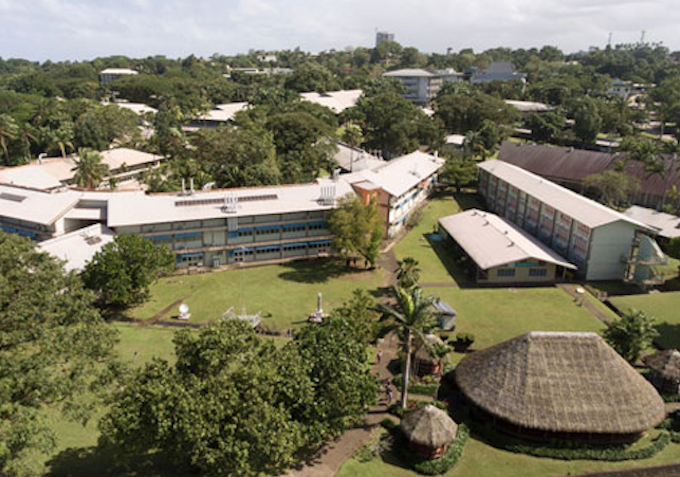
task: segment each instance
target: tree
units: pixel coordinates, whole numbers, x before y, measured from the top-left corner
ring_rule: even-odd
[[[411,257],[406,257],[404,260],[398,261],[397,278],[399,287],[406,290],[409,290],[416,286],[420,278],[421,269],[419,267],[419,262],[415,259]]]
[[[154,246],[153,242],[135,234],[117,236],[114,240],[103,247],[86,266],[83,272],[83,279],[86,286],[99,294],[101,303],[108,306],[116,306],[123,307],[141,303],[148,298],[150,285],[159,277],[172,270],[174,263],[174,256],[166,246]]]
[[[655,319],[646,315],[643,311],[632,309],[618,319],[608,323],[603,333],[605,340],[625,359],[630,363],[633,364],[638,360],[642,352],[651,346],[654,339],[659,335],[655,327]]]
[[[0,145],[2,148],[6,157],[7,164],[10,164],[10,158],[7,145],[7,140],[14,140],[17,136],[19,129],[13,117],[8,114],[2,113],[4,114],[0,114]]]
[[[162,360],[156,360],[126,377],[111,398],[111,408],[100,424],[102,444],[111,446],[124,456],[161,450],[176,464],[189,466],[207,476],[241,476],[278,475],[293,463],[300,453],[330,437],[336,436],[363,416],[375,398],[377,384],[371,375],[366,358],[366,346],[354,340],[352,327],[342,319],[325,320],[322,324],[304,329],[290,342],[281,348],[258,336],[248,323],[236,319],[222,321],[203,328],[199,331],[181,330],[174,337],[176,361],[174,367]]]
[[[615,170],[608,170],[601,173],[590,175],[585,177],[584,182],[585,187],[597,190],[606,204],[610,206],[625,203],[629,197],[640,189],[640,183],[638,179],[630,176],[624,172]]]
[[[401,407],[407,409],[408,386],[410,379],[412,352],[412,342],[414,337],[425,343],[425,336],[435,325],[435,314],[433,306],[436,297],[423,297],[421,288],[415,287],[408,291],[396,286],[393,290],[397,303],[394,307],[383,304],[379,304],[376,309],[386,317],[394,319],[395,325],[400,331],[403,337],[404,345],[404,355],[405,359],[402,378]]]
[[[58,151],[64,159],[66,157],[67,150],[74,148],[73,140],[74,138],[73,123],[69,121],[65,121],[61,123],[57,129],[47,129],[43,128],[42,132],[51,151]]]
[[[47,452],[54,448],[55,438],[45,417],[44,410],[46,406],[70,411],[68,416],[87,417],[87,410],[78,399],[98,375],[103,363],[110,360],[116,333],[105,322],[92,304],[95,297],[89,290],[84,289],[80,280],[75,274],[65,273],[61,265],[47,254],[36,251],[33,242],[15,235],[0,232],[0,423],[0,474],[7,476],[28,475],[39,471],[33,467],[36,453]]]
[[[351,122],[346,124],[341,128],[340,133],[340,140],[352,148],[357,148],[363,143],[364,139],[362,131],[360,126]],[[354,151],[350,149],[350,172],[353,172],[353,157]]]
[[[668,243],[665,245],[664,250],[666,254],[673,258],[680,260],[680,237],[674,237],[669,239]]]
[[[74,128],[74,140],[79,147],[86,147],[98,150],[105,150],[109,148],[112,142],[117,141],[121,143],[129,142],[139,137],[138,118],[136,114],[129,110],[111,104],[92,109],[77,119]]]
[[[375,300],[363,289],[358,288],[353,291],[352,297],[341,306],[332,310],[330,314],[330,319],[343,319],[354,329],[353,338],[358,342],[366,344],[373,342],[377,339],[380,325],[379,321],[380,315],[374,310],[375,304]]]
[[[108,165],[102,163],[102,156],[96,151],[89,149],[83,148],[78,151],[78,157],[74,159],[76,165],[73,179],[79,187],[91,189],[96,188],[106,176],[110,173]]]
[[[456,192],[460,192],[462,188],[475,182],[477,178],[477,164],[474,160],[457,155],[453,155],[446,158],[446,162],[439,178],[443,181],[454,185]]]
[[[348,262],[360,255],[372,268],[377,258],[384,231],[383,221],[379,214],[376,199],[372,198],[367,205],[358,197],[347,196],[340,199],[337,207],[331,211],[328,217],[328,228],[333,237],[333,249],[338,251]]]
[[[553,143],[559,136],[565,127],[566,119],[562,114],[554,111],[550,111],[542,113],[536,114],[531,114],[527,119],[525,124],[527,128],[531,130],[531,136],[532,140],[542,143]]]
[[[448,131],[464,134],[470,131],[477,131],[481,129],[485,119],[494,124],[510,124],[520,117],[516,109],[497,97],[472,90],[468,92],[439,95],[435,100],[435,117],[440,118]]]
[[[593,99],[588,97],[584,97],[575,102],[573,109],[573,118],[575,122],[573,129],[575,136],[585,144],[590,144],[594,143],[602,127],[602,120],[598,111],[597,105]]]
[[[319,92],[332,91],[337,85],[330,70],[321,65],[310,62],[306,62],[289,75],[285,83],[286,88],[294,90],[298,92]]]

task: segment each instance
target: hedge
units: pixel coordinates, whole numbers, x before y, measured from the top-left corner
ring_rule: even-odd
[[[434,383],[430,383],[414,382],[412,378],[408,389],[409,393],[432,396],[436,396],[438,392],[440,386],[439,382]],[[401,391],[402,383],[402,373],[394,376],[393,380],[397,389]]]
[[[626,446],[620,445],[605,447],[599,447],[595,446],[589,447],[578,445],[567,447],[552,447],[537,443],[522,442],[507,436],[501,435],[485,426],[482,432],[490,441],[491,445],[510,452],[529,455],[537,457],[550,458],[561,460],[584,460],[616,462],[621,461],[645,459],[655,455],[666,447],[672,440],[671,433],[664,431],[652,442],[648,445],[639,449],[629,450]],[[680,432],[677,437],[680,442]]]

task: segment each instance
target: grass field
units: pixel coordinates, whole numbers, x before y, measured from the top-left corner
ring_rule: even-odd
[[[438,219],[474,207],[480,207],[474,195],[459,194],[455,199],[450,196],[433,199],[423,210],[420,222],[394,248],[397,258],[401,260],[406,257],[412,257],[418,260],[421,270],[421,283],[454,283],[458,281],[465,281],[464,273],[455,263],[445,243],[432,242],[428,239],[428,235],[436,231],[438,226]]]
[[[630,309],[636,309],[644,311],[647,315],[655,317],[657,321],[657,328],[661,335],[655,340],[659,346],[665,349],[676,348],[680,348],[680,292],[664,292],[666,293],[645,294],[613,297],[609,300],[620,310],[624,312]]]
[[[672,444],[651,459],[615,463],[587,461],[563,461],[510,453],[493,447],[473,437],[467,443],[460,461],[444,475],[450,477],[482,476],[487,477],[540,477],[578,475],[583,473],[667,464],[680,461],[680,444]],[[420,475],[407,468],[394,453],[387,453],[383,459],[379,457],[368,463],[361,463],[353,458],[346,462],[335,477],[414,477]]]
[[[130,311],[130,315],[139,319],[173,319],[177,314],[177,301],[184,301],[190,308],[192,322],[203,322],[216,320],[228,309],[232,307],[239,313],[244,296],[248,313],[262,312],[263,323],[273,329],[283,330],[303,324],[309,314],[316,309],[318,292],[323,293],[323,309],[329,310],[342,304],[356,287],[376,292],[383,283],[384,277],[382,270],[347,272],[343,262],[331,260],[295,261],[285,264],[219,272],[167,277],[159,281],[152,287],[150,300],[142,306]]]

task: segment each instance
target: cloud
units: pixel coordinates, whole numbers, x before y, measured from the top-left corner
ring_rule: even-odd
[[[191,54],[208,55],[216,52],[230,54],[255,49],[283,49],[299,47],[311,51],[350,46],[373,46],[375,28],[395,32],[397,41],[429,52],[472,47],[477,51],[498,46],[529,47],[553,44],[567,51],[586,49],[591,45],[604,46],[611,31],[615,42],[636,41],[644,29],[648,40],[662,41],[672,49],[680,48],[680,33],[675,26],[680,22],[680,12],[671,0],[448,0],[195,0],[125,0],[117,1],[95,0],[0,0],[0,23],[3,27],[0,57],[23,57],[39,60],[80,59],[116,54],[138,57],[159,54],[175,57]]]

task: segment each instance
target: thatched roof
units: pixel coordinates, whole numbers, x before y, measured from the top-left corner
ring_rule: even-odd
[[[449,416],[446,412],[432,405],[427,405],[417,408],[405,414],[401,421],[401,429],[410,442],[429,448],[435,449],[451,443],[456,438],[457,430],[457,425]]]
[[[466,356],[456,368],[456,380],[460,388],[471,401],[483,410],[517,426],[551,432],[601,434],[637,434],[655,426],[664,418],[664,403],[652,385],[645,379],[595,333],[565,333],[531,332]]]
[[[673,349],[663,351],[644,357],[643,362],[653,371],[659,374],[663,378],[669,380],[680,381],[680,351]]]

